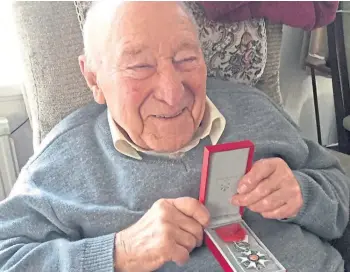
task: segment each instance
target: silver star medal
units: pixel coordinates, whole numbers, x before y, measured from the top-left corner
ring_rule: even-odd
[[[266,267],[265,263],[270,261],[267,258],[266,260],[266,255],[261,253],[262,252],[251,250],[249,250],[241,253],[246,256],[237,258],[240,259],[240,263],[246,268],[248,269],[261,270],[261,269]]]

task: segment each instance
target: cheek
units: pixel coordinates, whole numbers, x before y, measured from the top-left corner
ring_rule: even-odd
[[[116,102],[124,105],[122,114],[131,116],[132,119],[139,118],[139,116],[140,108],[145,98],[141,88],[140,87],[138,83],[135,84],[134,82],[127,81],[122,84],[120,84],[120,88],[117,92],[119,93],[118,98],[120,102]]]
[[[205,107],[206,93],[206,68],[204,64],[202,67],[198,68],[198,70],[194,73],[188,77],[188,79],[189,85],[194,96],[194,102],[192,110],[192,115],[198,125],[203,115]]]
[[[198,98],[205,97],[206,91],[206,81],[207,73],[205,64],[203,59],[201,64],[198,68],[188,75],[187,79],[190,83],[191,88],[193,92],[197,99]]]
[[[189,76],[187,81],[194,96],[195,100],[195,104],[200,104],[204,99],[205,101],[206,93],[206,73],[203,73],[203,71],[197,71],[197,72],[190,75]]]
[[[130,80],[124,79],[114,80],[114,82],[108,86],[104,86],[104,92],[106,100],[108,107],[113,113],[115,119],[120,125],[125,126],[126,124],[135,123],[139,117],[139,108],[143,101],[141,92],[138,87],[138,84],[136,84]]]

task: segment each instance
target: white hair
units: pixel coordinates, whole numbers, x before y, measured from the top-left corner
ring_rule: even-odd
[[[181,1],[179,1],[177,2],[182,9],[186,14],[194,26],[198,36],[198,30],[199,28],[196,20],[192,12],[189,8],[190,7],[186,6],[185,2]]]
[[[112,37],[111,36],[113,32],[112,29],[117,16],[118,7],[125,1],[122,0],[103,0],[99,1],[94,1],[87,13],[83,28],[84,53],[86,58],[88,68],[92,70],[96,70],[104,57],[106,57],[107,46]],[[192,13],[183,2],[177,2],[182,9],[186,14],[195,27],[196,31],[199,28]]]
[[[93,70],[97,69],[105,53],[106,47],[110,38],[112,27],[114,24],[118,7],[120,6],[123,1],[115,1],[103,0],[101,1],[94,1],[87,13],[83,28],[83,32],[84,52],[86,59],[88,67]]]

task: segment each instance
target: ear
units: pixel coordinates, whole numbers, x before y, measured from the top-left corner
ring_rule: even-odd
[[[89,68],[87,64],[86,58],[84,55],[80,55],[78,59],[79,59],[79,64],[81,72],[84,77],[89,88],[93,93],[94,100],[99,104],[105,104],[105,98],[103,93],[97,82],[96,77],[96,72],[94,72]]]

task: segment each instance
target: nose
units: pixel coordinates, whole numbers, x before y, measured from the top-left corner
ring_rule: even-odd
[[[185,91],[181,75],[175,68],[171,63],[167,67],[163,67],[158,73],[158,81],[157,88],[155,92],[155,97],[159,100],[163,101],[170,106],[176,106],[180,103],[183,98]]]

